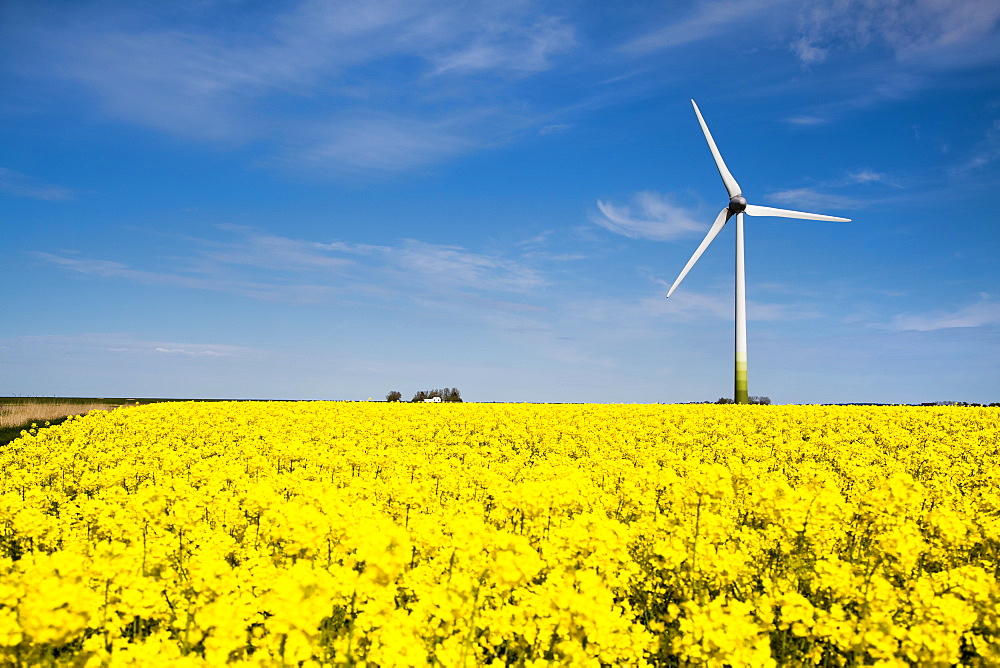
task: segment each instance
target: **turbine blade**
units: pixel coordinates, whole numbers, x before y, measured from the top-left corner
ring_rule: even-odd
[[[741,188],[726,166],[710,132],[695,101],[691,99],[692,104],[714,159],[719,172],[730,198],[741,194]]]
[[[733,214],[728,208],[724,208],[719,214],[706,236],[685,266],[667,293],[667,298],[669,298],[706,249],[718,234]]]
[[[816,220],[836,222],[850,222],[850,219],[839,217],[780,209],[770,207],[747,204],[744,213],[755,216],[770,216],[812,220]]]

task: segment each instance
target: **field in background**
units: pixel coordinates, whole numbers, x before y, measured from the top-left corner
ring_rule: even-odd
[[[54,420],[72,415],[81,415],[93,410],[111,410],[130,402],[134,404],[135,400],[112,399],[114,400],[88,398],[82,399],[52,398],[9,398],[0,398],[0,427],[11,427],[21,425],[35,421]]]
[[[132,406],[171,401],[178,399],[150,398],[95,398],[73,397],[0,397],[0,446],[5,445],[21,435],[21,431],[30,430],[33,423],[37,423],[39,427],[59,425],[69,416],[84,415],[93,410],[109,411],[124,406]]]
[[[0,397],[0,445],[6,444],[19,436],[21,431],[30,429],[32,423],[38,423],[41,427],[46,421],[51,425],[62,423],[69,415],[82,415],[94,410],[112,410],[124,405],[135,404],[137,399],[75,398],[53,397]]]
[[[990,408],[424,404],[369,402],[191,402],[94,412],[13,441],[0,454],[0,665],[187,665],[549,666],[1000,665],[1000,452],[1000,413]]]
[[[117,408],[167,402],[190,401],[192,399],[164,398],[95,398],[73,397],[0,397],[0,446],[5,445],[20,436],[22,431],[30,430],[35,422],[39,428],[61,424],[70,416],[83,415],[93,410],[111,411]],[[201,402],[228,401],[216,399],[197,399]],[[251,399],[246,401],[259,401]]]

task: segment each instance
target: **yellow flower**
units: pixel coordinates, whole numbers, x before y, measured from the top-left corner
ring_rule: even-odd
[[[484,665],[795,665],[1000,663],[997,567],[1000,532],[1000,415],[992,408],[541,405],[392,405],[376,402],[177,402],[95,413],[24,434],[0,451],[0,664],[115,665]]]

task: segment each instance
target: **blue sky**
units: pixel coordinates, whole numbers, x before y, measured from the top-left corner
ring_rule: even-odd
[[[995,213],[1000,174],[1000,4],[985,1],[899,0],[655,2],[286,2],[61,2],[5,0],[0,6],[0,218],[5,259],[0,268],[0,395],[362,399],[448,386],[477,401],[682,402],[732,396],[734,231],[727,226],[669,301],[663,296],[728,199],[688,101],[696,99],[731,170],[752,203],[850,217],[851,224],[747,218],[749,389],[778,403],[1000,401],[1000,236]]]

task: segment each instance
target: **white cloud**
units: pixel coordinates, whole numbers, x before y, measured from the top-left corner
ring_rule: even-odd
[[[720,291],[708,293],[681,289],[668,299],[664,297],[668,286],[660,281],[663,290],[657,294],[615,299],[600,298],[574,299],[561,306],[556,316],[572,324],[572,330],[579,340],[580,345],[592,345],[596,340],[604,342],[598,350],[621,348],[640,343],[658,342],[658,346],[667,346],[697,331],[696,338],[703,338],[706,332],[724,339],[730,339],[733,325],[734,309],[732,289],[720,286]],[[809,304],[797,304],[765,303],[751,300],[747,305],[748,319],[752,322],[793,322],[819,317],[817,309]],[[550,315],[543,323],[551,323],[554,319]]]
[[[897,315],[892,322],[893,328],[898,330],[925,331],[933,331],[952,328],[972,328],[993,325],[1000,323],[1000,304],[992,300],[988,294],[982,292],[978,302],[954,311],[915,315],[909,314]]]
[[[1000,119],[995,119],[983,138],[975,147],[970,157],[957,166],[951,169],[952,177],[961,177],[983,169],[1000,159]]]
[[[228,293],[258,300],[300,304],[328,302],[337,296],[338,290],[332,286],[306,283],[291,283],[286,280],[266,280],[267,276],[253,279],[230,275],[222,269],[221,263],[213,264],[203,259],[195,263],[195,270],[185,274],[177,270],[156,271],[133,268],[121,262],[87,258],[78,258],[36,251],[34,257],[76,273],[112,279],[122,279],[146,285]]]
[[[198,243],[208,249],[202,252],[204,259],[211,263],[246,266],[281,271],[294,271],[299,274],[308,271],[330,271],[345,270],[354,264],[352,260],[335,256],[323,251],[335,249],[327,245],[297,240],[270,234],[260,233],[250,228],[223,224],[218,228],[238,234],[236,240],[223,243],[202,241]]]
[[[795,125],[809,126],[826,124],[831,122],[831,118],[828,116],[811,114],[807,115],[801,115],[788,118],[787,121]]]
[[[165,355],[178,355],[186,357],[245,359],[254,358],[260,356],[260,351],[247,347],[225,344],[210,344],[145,338],[131,333],[88,332],[71,335],[56,334],[15,337],[7,340],[14,350],[28,349],[37,350],[47,350],[50,354],[79,353],[86,355],[109,353],[117,355],[126,354],[132,356],[161,357]]]
[[[896,188],[902,188],[903,186],[897,182],[891,177],[884,173],[865,168],[854,172],[848,173],[843,182],[847,184],[859,184],[878,183]]]
[[[434,244],[412,239],[406,239],[395,246],[384,245],[350,244],[342,242],[315,244],[316,248],[329,249],[355,256],[365,267],[357,274],[370,280],[374,274],[385,278],[388,273],[396,284],[393,289],[404,289],[410,293],[418,285],[427,292],[503,292],[528,293],[549,284],[541,271],[523,262],[502,256],[477,253],[456,245]]]
[[[689,290],[678,291],[667,300],[664,296],[657,298],[645,298],[638,301],[638,311],[648,316],[662,316],[676,321],[689,322],[701,321],[707,318],[725,321],[732,319],[734,310],[732,299],[730,295],[709,294],[693,292]],[[664,294],[669,286],[663,284]]]
[[[695,221],[689,211],[673,203],[669,196],[643,190],[635,195],[633,205],[619,205],[598,199],[597,205],[601,215],[592,215],[592,222],[608,230],[628,237],[664,241],[672,240],[708,230],[706,224]]]
[[[388,253],[389,259],[402,271],[409,274],[415,274],[449,289],[468,289],[492,291],[528,292],[548,283],[539,272],[516,261],[494,256],[473,253],[457,246],[433,244],[407,239],[402,246],[391,249]]]
[[[340,300],[411,298],[415,295],[452,295],[456,293],[530,293],[549,284],[541,271],[519,260],[474,252],[458,246],[433,244],[410,239],[395,245],[376,245],[298,240],[260,232],[241,226],[221,226],[234,237],[224,242],[193,239],[194,253],[164,270],[136,269],[122,262],[37,252],[34,257],[76,273],[158,286],[230,293],[253,299],[299,304],[324,303]]]
[[[561,123],[556,123],[541,127],[537,132],[541,135],[546,135],[560,133],[564,132],[571,127],[569,124]]]
[[[832,3],[824,0],[816,0],[802,6],[801,13],[805,34],[795,42],[810,44],[811,48],[840,49],[863,49],[873,45],[888,46],[899,61],[919,63],[926,66],[948,68],[995,60],[1000,51],[997,47],[994,32],[1000,17],[1000,4],[975,0],[841,0]],[[807,64],[814,55],[811,50],[796,51]]]
[[[251,100],[285,83],[274,70],[261,64],[269,62],[269,55],[257,45],[224,45],[207,36],[176,31],[125,32],[85,25],[57,38],[63,43],[50,45],[56,54],[52,66],[62,76],[70,78],[97,93],[105,110],[114,116],[181,136],[201,140],[245,141],[264,129],[246,106]]]
[[[372,170],[382,172],[403,171],[445,159],[466,151],[473,146],[474,141],[463,136],[464,132],[447,122],[425,121],[407,118],[383,116],[347,119],[332,123],[308,124],[302,129],[299,137],[282,151],[281,160],[295,167],[306,167],[313,171],[336,169],[352,171]]]
[[[177,12],[79,6],[76,11],[63,11],[58,18],[28,16],[22,36],[38,35],[24,49],[35,57],[28,66],[32,73],[73,80],[98,95],[106,111],[114,116],[191,139],[241,141],[270,137],[290,131],[295,125],[265,112],[260,102],[266,98],[322,98],[330,101],[349,99],[353,93],[349,86],[337,86],[352,69],[403,53],[434,45],[449,38],[447,33],[430,34],[411,25],[420,13],[420,3],[372,2],[325,3],[306,1],[289,10],[285,5],[274,13],[262,12],[236,32],[214,26],[211,6],[193,7]]]
[[[827,56],[827,50],[816,46],[807,38],[803,37],[793,42],[792,46],[792,50],[802,62],[808,65],[823,62]]]
[[[549,68],[552,57],[570,50],[576,45],[574,29],[555,18],[544,17],[527,25],[499,24],[497,28],[478,32],[469,43],[436,58],[436,74],[479,71],[508,70],[527,72],[543,71]]]
[[[850,197],[818,192],[810,188],[799,188],[769,193],[767,199],[793,208],[797,210],[817,210],[821,209],[828,210],[851,209],[862,207],[862,202]],[[813,211],[822,213],[824,211]]]
[[[788,17],[798,22],[798,28],[788,32],[787,40],[789,48],[809,73],[801,79],[813,86],[823,86],[827,92],[825,100],[790,114],[788,122],[804,126],[824,124],[895,101],[911,99],[932,88],[949,87],[949,74],[958,72],[979,79],[978,85],[990,87],[989,73],[1000,64],[1000,42],[997,38],[1000,4],[974,0],[806,0],[788,12]]]
[[[189,356],[201,356],[216,357],[229,356],[229,353],[221,352],[210,349],[205,349],[195,350],[184,348],[167,348],[158,346],[153,349],[157,352],[167,354],[177,354]]]
[[[621,49],[627,53],[639,55],[676,47],[714,37],[729,31],[739,30],[742,24],[750,19],[753,15],[761,13],[773,5],[783,4],[785,0],[726,0],[711,2],[699,2],[693,15],[684,20],[670,22],[627,43]]]
[[[5,193],[16,196],[51,201],[64,201],[74,199],[74,193],[71,189],[43,182],[11,169],[0,167],[0,193]]]
[[[17,20],[17,72],[31,80],[69,80],[97,98],[106,115],[191,140],[215,142],[230,146],[260,143],[276,158],[265,162],[326,172],[339,170],[383,172],[405,170],[442,160],[520,133],[531,114],[521,98],[497,95],[508,86],[552,67],[554,59],[577,47],[573,26],[531,4],[500,4],[479,0],[461,6],[416,0],[351,0],[335,3],[306,0],[243,13],[239,28],[219,27],[212,2],[175,10],[82,4],[59,13],[21,8],[10,15]]]

